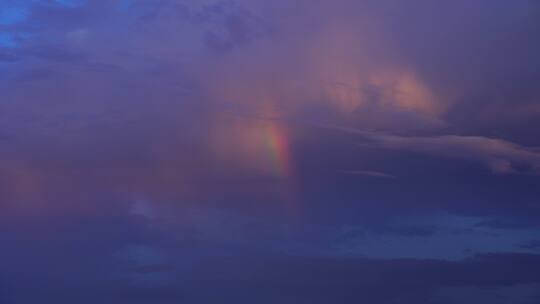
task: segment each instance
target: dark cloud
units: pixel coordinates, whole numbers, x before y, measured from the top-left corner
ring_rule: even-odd
[[[540,240],[533,240],[526,243],[519,244],[519,247],[529,249],[536,249],[540,248]]]
[[[174,271],[175,267],[172,265],[163,264],[161,265],[157,264],[159,265],[139,266],[134,268],[133,271],[140,274],[146,274],[157,273]]]
[[[146,301],[151,300],[157,303],[169,303],[175,301],[189,301],[193,303],[207,303],[218,300],[235,301],[246,301],[259,300],[263,303],[274,303],[278,301],[285,303],[296,303],[300,302],[321,303],[337,300],[343,303],[352,303],[359,299],[368,300],[372,303],[393,303],[398,300],[419,301],[426,303],[438,303],[448,297],[443,297],[437,292],[443,288],[476,286],[496,290],[510,286],[538,283],[538,255],[500,254],[498,255],[483,255],[457,262],[450,262],[435,260],[407,260],[337,259],[317,258],[274,257],[239,257],[203,259],[196,263],[186,279],[179,278],[151,287],[139,287],[125,281],[108,286],[98,285],[72,286],[66,290],[50,289],[32,289],[36,292],[23,294],[17,289],[11,298],[19,303],[30,303],[38,297],[47,296],[61,303],[68,301],[90,301],[98,299],[104,303],[111,303],[121,301]]]
[[[210,48],[214,48],[218,50],[227,50],[237,46],[240,47],[260,38],[271,34],[270,26],[260,18],[232,2],[219,2],[211,6],[206,7],[202,10],[193,16],[193,21],[197,23],[208,23],[213,24],[214,29],[207,31],[204,35],[204,39],[206,43]]]
[[[413,225],[409,226],[385,227],[376,228],[375,234],[376,233],[395,235],[404,236],[410,236],[412,237],[417,236],[431,236],[436,233],[438,229],[436,226],[422,225]]]
[[[502,217],[504,218],[499,218],[480,222],[475,226],[482,227],[486,227],[498,229],[517,229],[524,228],[535,227],[537,224],[535,220],[529,220],[522,218],[518,219],[512,218],[506,218]]]

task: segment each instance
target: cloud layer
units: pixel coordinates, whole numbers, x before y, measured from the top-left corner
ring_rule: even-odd
[[[0,3],[0,245],[0,301],[10,304],[29,303],[45,298],[62,303],[176,302],[207,303],[225,299],[230,302],[315,303],[341,302],[502,303],[538,302],[538,251],[540,140],[536,131],[540,126],[540,59],[540,6],[529,0],[383,1],[141,0],[10,0]]]

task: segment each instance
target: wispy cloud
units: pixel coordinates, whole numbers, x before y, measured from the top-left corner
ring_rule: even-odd
[[[330,126],[330,128],[345,132],[356,134],[361,136],[364,140],[360,145],[364,146],[395,150],[405,151],[432,156],[467,160],[481,162],[491,169],[494,173],[501,174],[508,174],[513,173],[540,175],[540,150],[536,147],[527,147],[506,140],[481,136],[444,135],[434,136],[409,136],[391,135],[379,132],[359,130],[359,129]]]
[[[370,177],[383,178],[395,179],[398,177],[397,176],[389,174],[382,172],[366,170],[348,170],[346,171],[342,171],[343,173],[351,175],[358,175]]]

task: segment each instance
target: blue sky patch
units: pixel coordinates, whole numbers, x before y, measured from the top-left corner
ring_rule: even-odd
[[[0,47],[11,48],[13,48],[17,46],[17,43],[12,35],[8,33],[0,33]]]
[[[24,21],[27,17],[27,11],[25,8],[13,6],[8,6],[6,7],[0,7],[0,25],[13,25]]]

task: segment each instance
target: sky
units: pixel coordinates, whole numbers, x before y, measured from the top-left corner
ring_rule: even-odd
[[[316,304],[323,303],[540,304],[540,65],[540,3],[533,0],[271,0],[0,0],[0,304],[68,303],[94,304],[245,303]]]

